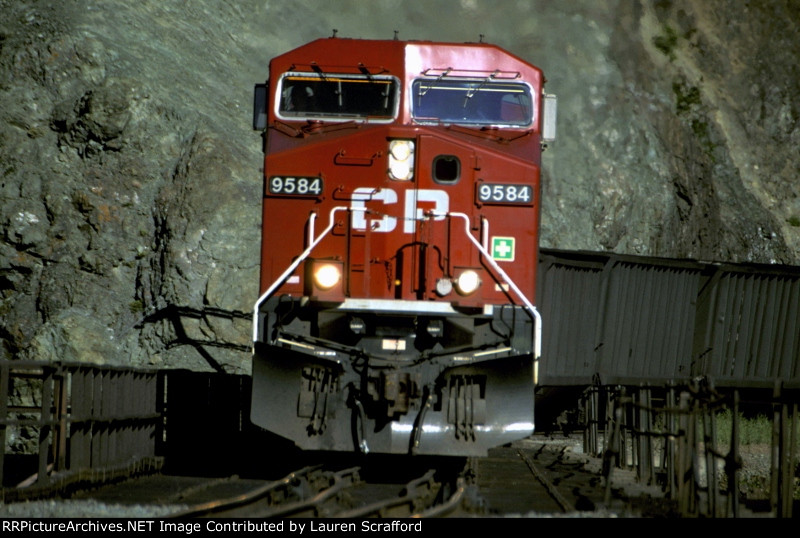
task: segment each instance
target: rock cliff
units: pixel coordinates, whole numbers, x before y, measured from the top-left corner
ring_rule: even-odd
[[[334,3],[312,1],[118,0],[0,1],[0,257],[0,358],[23,358],[174,367],[242,373],[249,371],[249,310],[258,293],[261,139],[250,129],[252,84],[265,80],[268,58],[337,29],[342,37],[416,39],[493,42],[544,68],[549,92],[559,95],[558,141],[545,153],[542,246],[710,260],[800,264],[800,39],[800,4],[789,1],[536,2],[461,0],[418,2],[345,0]]]

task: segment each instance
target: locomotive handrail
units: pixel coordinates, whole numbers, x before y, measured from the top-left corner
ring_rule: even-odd
[[[336,206],[330,210],[330,222],[326,229],[324,229],[320,235],[315,237],[312,228],[309,232],[310,244],[294,261],[270,286],[257,300],[254,307],[253,320],[253,342],[256,343],[258,336],[258,315],[261,304],[271,296],[275,291],[294,271],[310,254],[311,252],[319,243],[333,228],[335,224],[334,215],[337,211],[366,211],[366,208],[350,208],[343,206]],[[312,225],[316,217],[316,213],[312,213]]]
[[[494,261],[484,245],[475,238],[470,231],[470,219],[468,215],[458,212],[448,212],[445,216],[462,218],[465,223],[465,234],[475,246],[494,270],[498,273],[521,300],[531,315],[534,321],[534,355],[537,362],[541,355],[541,342],[542,326],[541,315],[529,299],[525,296],[514,282],[500,266]],[[330,222],[320,235],[315,236],[313,229],[309,230],[310,244],[271,285],[259,298],[255,303],[253,317],[253,343],[258,340],[258,315],[261,304],[269,298],[276,290],[310,254],[313,250],[333,228],[335,224],[334,214],[339,211],[366,211],[366,208],[336,206],[330,210]],[[312,224],[316,218],[316,214],[312,214]]]
[[[448,212],[446,215],[450,217],[459,217],[465,220],[465,231],[466,235],[469,239],[483,255],[485,259],[491,266],[505,281],[513,290],[522,301],[530,312],[534,320],[535,341],[534,344],[534,354],[537,361],[541,354],[541,336],[542,330],[541,326],[542,322],[540,313],[532,303],[521,291],[509,276],[505,272],[494,260],[483,244],[476,239],[470,231],[470,219],[468,215],[458,212]]]

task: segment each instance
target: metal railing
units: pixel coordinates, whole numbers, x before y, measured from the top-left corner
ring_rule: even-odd
[[[748,393],[748,399],[743,402],[739,390],[720,392],[702,378],[685,385],[645,386],[592,386],[584,394],[584,449],[587,454],[604,458],[603,470],[609,501],[614,469],[632,469],[641,483],[661,485],[667,497],[673,501],[679,514],[686,517],[742,517],[744,506],[741,497],[740,474],[747,464],[742,462],[740,410],[744,407],[768,410],[765,419],[771,419],[771,437],[767,442],[770,452],[761,456],[769,461],[768,469],[763,469],[766,493],[758,510],[778,519],[792,517],[796,470],[798,462],[797,430],[798,422],[798,400],[796,391],[783,389],[778,383],[772,393]],[[730,433],[718,434],[718,416],[725,409],[730,417]]]

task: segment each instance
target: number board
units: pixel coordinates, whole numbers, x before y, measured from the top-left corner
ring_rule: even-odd
[[[479,183],[477,186],[476,197],[478,202],[484,204],[501,204],[524,205],[533,205],[534,201],[534,193],[531,185],[521,184]]]
[[[321,195],[324,189],[323,180],[317,177],[279,176],[272,176],[268,182],[268,194],[277,195],[304,196],[313,197]]]

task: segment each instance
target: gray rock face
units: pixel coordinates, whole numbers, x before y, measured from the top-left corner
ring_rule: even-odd
[[[611,2],[532,3],[440,0],[422,3],[374,2],[366,15],[360,0],[343,1],[327,12],[311,1],[75,2],[0,0],[0,203],[0,357],[84,361],[249,372],[249,311],[258,294],[261,140],[249,127],[252,84],[265,79],[268,58],[339,28],[342,37],[391,38],[395,29],[403,39],[476,41],[479,34],[544,68],[549,92],[559,94],[559,139],[544,155],[542,246],[712,260],[800,264],[800,135],[799,8],[792,2]]]
[[[226,92],[204,88],[203,77],[220,77],[215,83],[222,87],[241,63],[208,74],[214,62],[200,51],[182,55],[190,40],[165,25],[165,8],[160,5],[131,6],[97,3],[3,2],[0,8],[11,15],[0,29],[0,151],[2,227],[0,247],[0,270],[2,356],[183,367],[237,372],[249,368],[248,357],[241,352],[250,339],[248,322],[227,313],[248,311],[257,293],[260,211],[259,138],[249,130],[243,106]],[[188,317],[174,313],[175,306],[197,313],[214,308],[227,316]],[[163,25],[162,40],[155,35]]]

